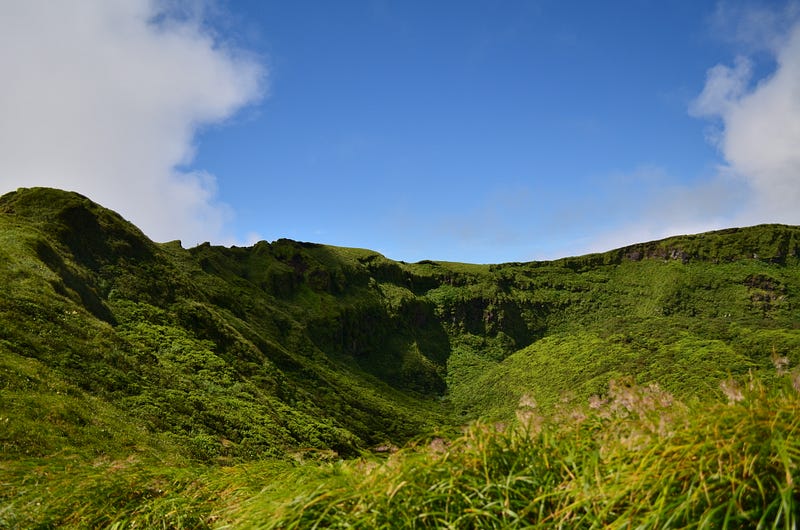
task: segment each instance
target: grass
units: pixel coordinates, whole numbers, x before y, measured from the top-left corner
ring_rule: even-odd
[[[741,528],[796,528],[800,509],[800,437],[800,399],[791,387],[769,391],[754,381],[739,402],[683,405],[656,387],[617,386],[605,403],[544,420],[530,401],[522,405],[517,425],[475,423],[453,441],[438,439],[403,450],[382,463],[370,459],[325,465],[326,473],[306,493],[278,500],[272,492],[264,492],[245,503],[236,522],[243,528]]]
[[[544,418],[529,396],[520,401],[515,421],[508,423],[473,422],[455,437],[425,437],[388,456],[367,455],[346,461],[322,455],[312,460],[262,460],[225,467],[202,465],[186,460],[158,461],[144,455],[125,459],[95,458],[89,461],[64,456],[5,464],[0,471],[0,528],[196,528],[308,529],[313,528],[415,529],[428,528],[797,528],[800,509],[800,394],[800,374],[793,371],[767,387],[754,378],[724,381],[727,395],[718,401],[682,403],[656,386],[636,386],[627,381],[611,382],[609,393],[578,408],[563,408]]]

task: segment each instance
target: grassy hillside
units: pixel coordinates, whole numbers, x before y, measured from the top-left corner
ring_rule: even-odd
[[[686,263],[657,259],[598,266],[579,272],[561,270],[555,287],[537,285],[529,292],[511,290],[510,296],[525,300],[528,307],[550,307],[542,312],[546,330],[540,339],[513,351],[499,362],[489,362],[473,351],[460,351],[450,358],[450,386],[454,402],[461,408],[478,413],[508,414],[525,391],[548,407],[560,399],[584,400],[593,394],[604,394],[609,380],[630,374],[641,384],[655,381],[678,395],[704,395],[715,390],[718,381],[730,374],[742,374],[752,369],[769,368],[778,358],[795,365],[800,359],[800,315],[796,299],[798,292],[798,269],[795,261],[772,263],[750,258],[726,262],[690,261]]]
[[[382,301],[368,289],[368,278],[348,269],[348,262],[324,248],[285,242],[258,245],[250,250],[203,247],[185,251],[177,243],[156,245],[118,216],[77,195],[37,188],[7,195],[0,200],[0,270],[6,290],[0,301],[3,408],[8,421],[2,440],[5,455],[44,456],[67,448],[93,453],[130,450],[129,444],[87,436],[87,426],[95,427],[95,408],[145,433],[136,443],[178,445],[190,457],[206,460],[283,456],[292,451],[332,450],[346,455],[373,445],[405,440],[442,422],[440,410],[425,396],[444,389],[433,370],[430,384],[418,377],[406,388],[394,388],[360,367],[354,357],[374,339],[362,329],[351,329],[345,319],[352,318],[360,327],[359,312],[376,311]],[[398,333],[396,349],[385,356],[405,354],[402,333]],[[410,378],[422,356],[409,360],[405,377]],[[41,418],[57,418],[56,427],[41,424]]]
[[[178,517],[169,526],[212,526],[226,502],[236,504],[276,480],[274,503],[297,494],[299,472],[315,478],[317,467],[295,468],[297,462],[323,462],[385,452],[414,440],[457,439],[460,426],[479,418],[507,422],[532,403],[545,417],[612,400],[610,381],[625,381],[634,388],[657,388],[689,406],[693,423],[706,403],[724,400],[719,381],[753,375],[767,388],[788,388],[783,380],[800,361],[800,227],[768,225],[671,238],[602,253],[547,262],[476,265],[424,261],[414,264],[393,261],[372,251],[281,240],[245,248],[202,245],[187,250],[178,242],[154,243],[118,215],[77,194],[35,187],[0,196],[0,412],[1,482],[8,487],[0,499],[0,527],[20,525],[22,515],[51,495],[31,522],[81,526],[112,525],[115,514]],[[110,500],[83,515],[70,498],[70,484],[84,497]],[[788,390],[780,395],[788,408],[797,406]],[[797,462],[795,448],[788,448],[789,463]],[[326,487],[309,477],[308,487]]]

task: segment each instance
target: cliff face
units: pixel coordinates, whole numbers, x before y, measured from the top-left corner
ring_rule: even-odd
[[[484,266],[433,262],[410,264],[392,261],[374,252],[283,240],[237,249],[203,245],[185,250],[178,242],[155,244],[118,215],[77,194],[48,189],[22,189],[0,197],[0,274],[6,290],[0,299],[0,356],[9,368],[2,373],[4,388],[43,393],[41,386],[24,382],[37,370],[75,394],[77,413],[66,425],[93,422],[82,406],[96,398],[153,436],[166,436],[204,458],[242,458],[283,454],[298,447],[330,448],[345,453],[390,440],[399,442],[435,425],[456,423],[473,414],[508,414],[522,393],[533,392],[546,405],[568,389],[579,397],[602,391],[609,378],[630,374],[643,382],[656,381],[679,393],[707,392],[713,377],[769,365],[772,355],[798,357],[800,228],[769,225],[672,238],[597,254],[554,261]],[[50,433],[28,446],[44,454],[76,436],[67,427],[54,439]],[[12,454],[24,447],[12,429],[5,447]],[[18,404],[17,416],[32,418],[30,410]]]

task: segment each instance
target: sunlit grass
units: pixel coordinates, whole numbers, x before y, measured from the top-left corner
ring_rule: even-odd
[[[664,528],[796,528],[800,491],[796,484],[800,459],[800,401],[793,390],[766,390],[755,382],[741,402],[683,406],[658,389],[620,386],[608,401],[560,418],[541,421],[530,403],[523,407],[519,425],[511,426],[476,423],[451,443],[440,440],[401,451],[384,463],[366,460],[328,465],[326,475],[304,494],[281,500],[272,493],[259,494],[245,504],[236,522],[243,527],[264,528]]]
[[[88,462],[82,459],[57,457],[51,459],[4,463],[0,476],[3,487],[0,493],[0,528],[211,528],[226,524],[225,513],[236,511],[237,505],[263,489],[290,464],[285,462],[267,461],[230,467],[202,466],[185,462],[161,462],[131,458],[123,460],[98,459]]]
[[[507,424],[475,422],[453,439],[427,438],[387,456],[368,455],[344,462],[329,454],[303,461],[258,461],[227,467],[205,466],[178,459],[168,462],[140,457],[118,459],[66,457],[4,462],[0,476],[0,528],[532,528],[797,528],[800,505],[800,396],[792,386],[799,386],[799,374],[787,374],[777,387],[767,388],[757,380],[726,381],[727,402],[681,404],[656,386],[642,387],[615,381],[607,397],[596,397],[581,409],[565,409],[543,419],[531,397],[522,398],[515,423]]]
[[[524,395],[515,421],[508,424],[475,422],[453,439],[427,438],[387,456],[369,455],[346,461],[327,458],[302,461],[259,461],[223,467],[193,463],[187,460],[160,461],[143,456],[120,459],[59,456],[4,464],[0,471],[0,528],[14,528],[450,528],[797,528],[800,505],[800,396],[794,388],[800,378],[796,372],[783,378],[779,386],[768,389],[756,380],[729,381],[724,385],[729,401],[681,403],[656,386],[639,387],[623,381],[612,383],[608,396],[594,398],[582,408],[563,409],[544,419],[532,399]]]

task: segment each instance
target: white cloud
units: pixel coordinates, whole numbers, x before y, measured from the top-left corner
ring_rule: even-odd
[[[697,175],[693,182],[677,185],[669,183],[684,180],[671,178],[664,169],[640,168],[623,177],[631,182],[622,186],[611,178],[609,184],[613,197],[606,196],[600,205],[609,212],[603,215],[584,207],[598,218],[608,219],[612,227],[595,231],[593,235],[567,241],[564,250],[603,251],[638,242],[729,227],[768,223],[800,224],[800,76],[800,2],[789,2],[776,9],[768,9],[761,4],[720,2],[712,24],[716,34],[734,44],[737,55],[731,64],[717,64],[708,70],[703,90],[690,105],[689,112],[692,116],[709,120],[708,139],[719,150],[725,161],[709,179]],[[772,72],[757,79],[756,73],[772,65]]]
[[[193,139],[199,127],[227,119],[244,106],[257,100],[263,91],[265,71],[257,62],[222,42],[204,22],[202,4],[130,0],[83,0],[76,2],[25,1],[0,3],[0,192],[28,186],[51,186],[78,191],[126,216],[157,241],[180,238],[189,243],[230,238],[225,232],[231,209],[215,201],[215,178],[211,174],[177,169],[193,160]]]
[[[598,192],[581,203],[553,213],[551,230],[559,235],[561,245],[549,245],[547,254],[530,256],[537,259],[602,251],[675,235],[696,233],[728,227],[770,223],[800,224],[800,2],[792,1],[777,7],[751,2],[720,2],[712,21],[712,32],[730,44],[736,55],[730,64],[718,64],[708,69],[703,89],[690,105],[689,114],[709,121],[707,140],[719,149],[724,161],[711,175],[692,175],[690,180],[669,175],[669,169],[646,166],[618,175],[602,175],[596,185]]]
[[[772,222],[800,224],[800,103],[800,25],[796,24],[785,38],[771,35],[764,47],[773,51],[777,67],[772,74],[753,83],[751,61],[739,58],[733,68],[718,64],[709,70],[704,89],[690,108],[694,115],[714,119],[719,127],[714,139],[728,165],[722,171],[740,178],[750,187],[750,195],[747,205],[737,220],[741,224]]]
[[[734,67],[729,67],[725,65],[717,65],[708,70],[704,90],[690,105],[690,114],[698,116],[721,115],[730,111],[732,106],[746,93],[752,77],[752,64],[750,60],[742,56],[736,58]]]

